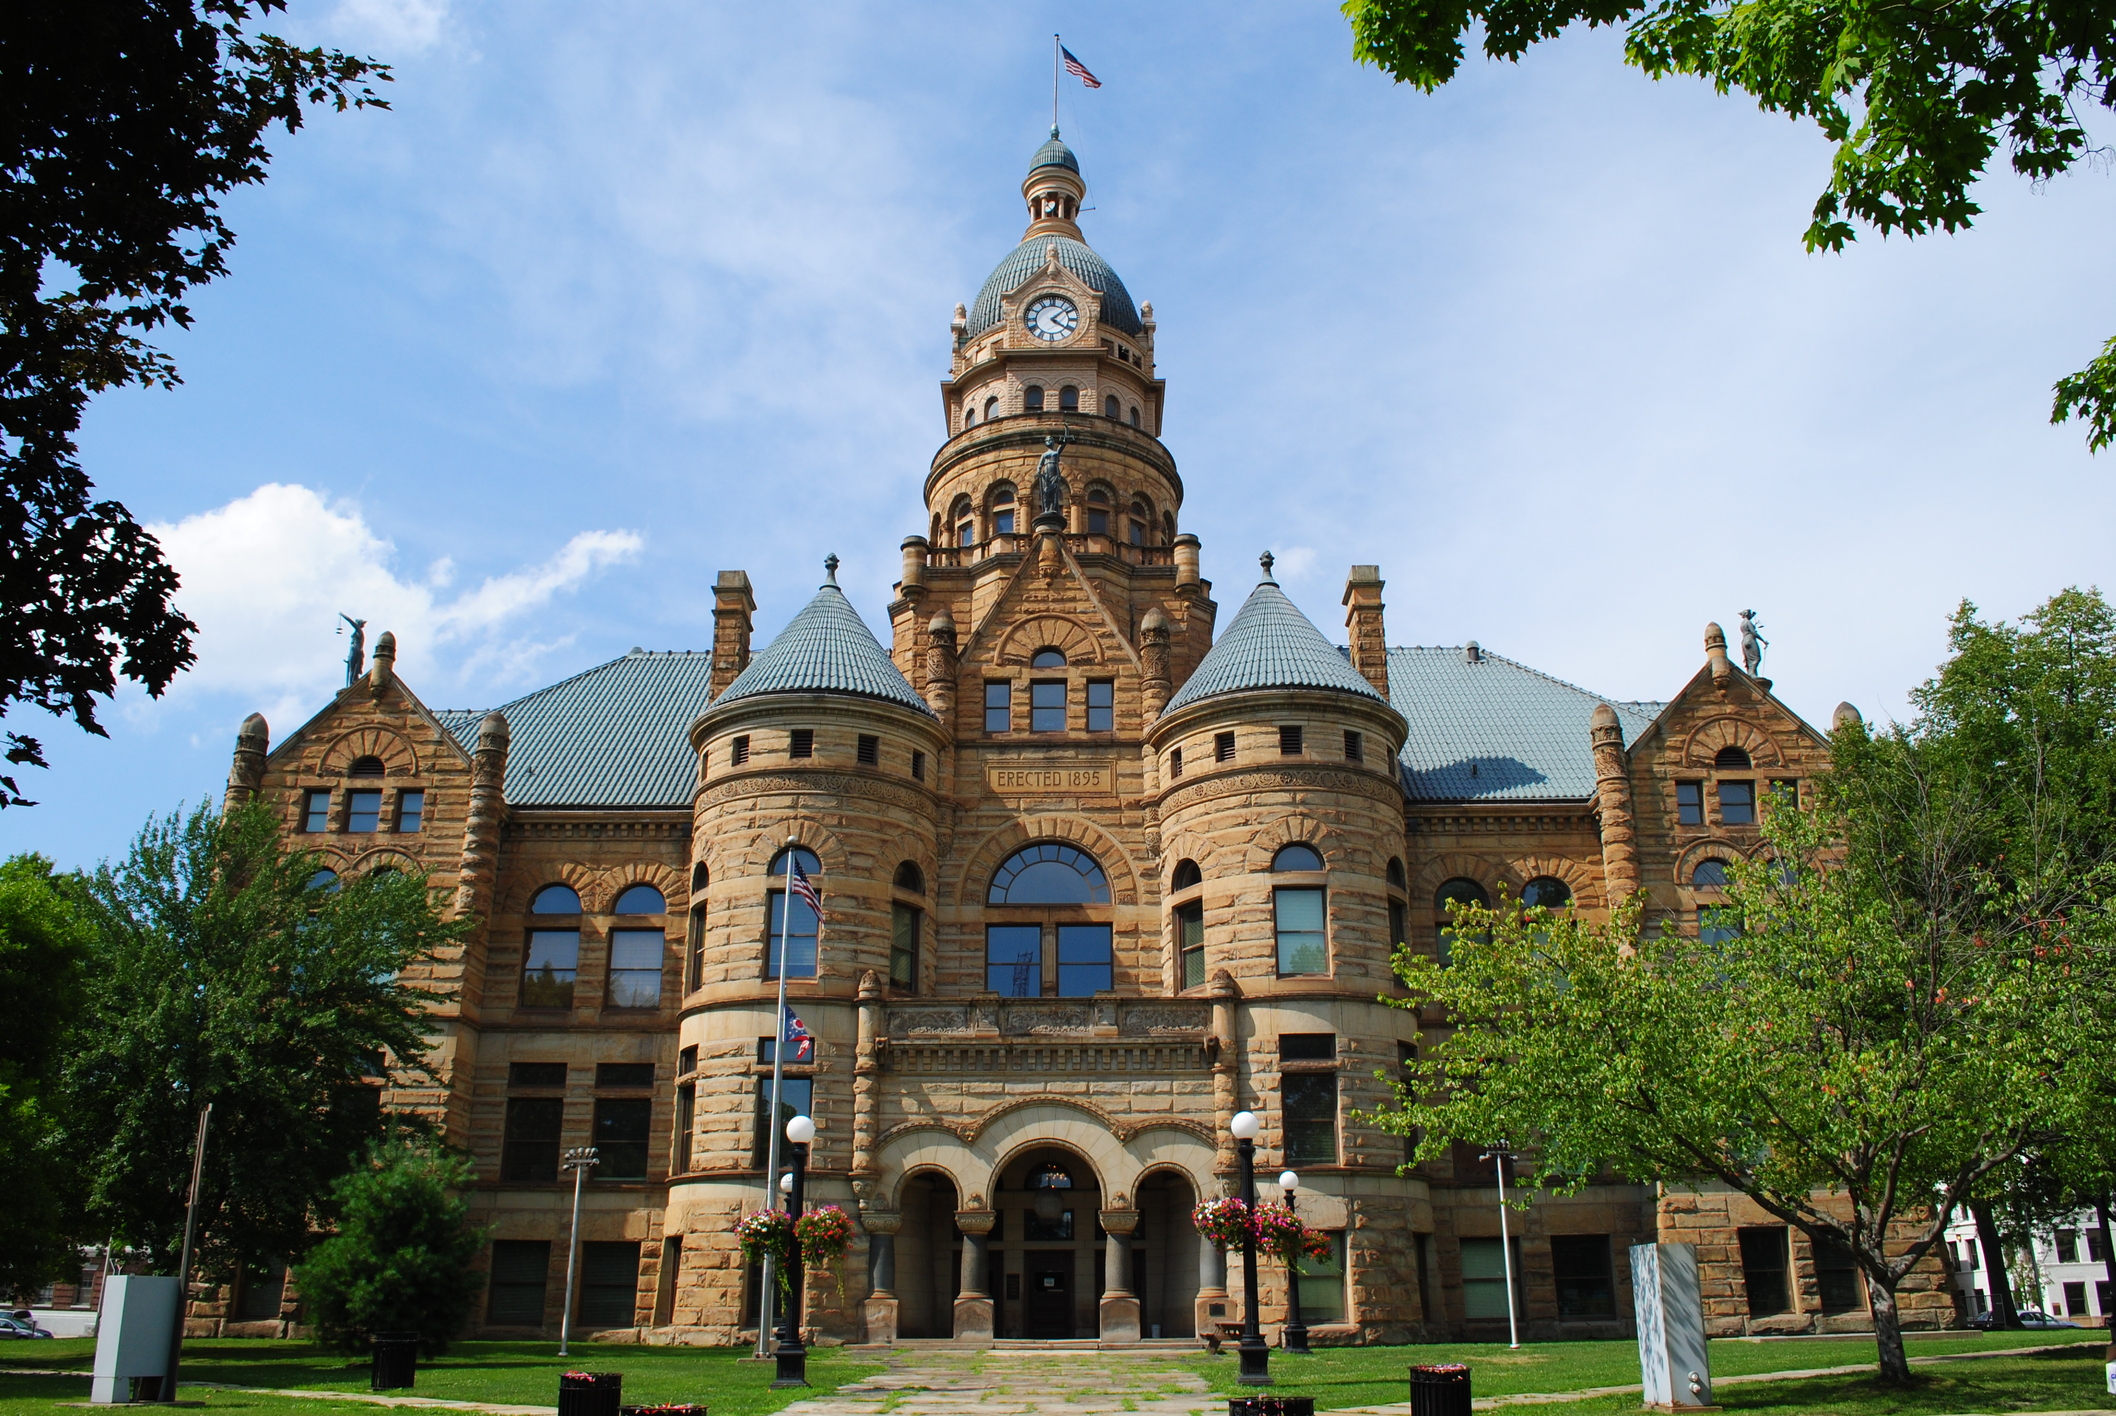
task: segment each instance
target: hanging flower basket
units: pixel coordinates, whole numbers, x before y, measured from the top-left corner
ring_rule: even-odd
[[[752,1264],[761,1263],[767,1256],[772,1259],[774,1268],[783,1276],[793,1253],[794,1231],[793,1222],[785,1212],[775,1209],[752,1211],[735,1225],[735,1233],[746,1261]]]
[[[1195,1228],[1210,1242],[1225,1252],[1239,1249],[1250,1232],[1250,1219],[1243,1201],[1233,1196],[1202,1202],[1194,1208],[1192,1217]]]
[[[806,1211],[795,1224],[804,1260],[808,1263],[834,1267],[843,1259],[853,1236],[853,1227],[849,1216],[837,1205],[824,1205]]]
[[[1255,1221],[1258,1247],[1287,1264],[1304,1257],[1313,1260],[1325,1260],[1331,1257],[1331,1245],[1323,1234],[1302,1224],[1293,1209],[1279,1201],[1265,1201],[1256,1206]]]

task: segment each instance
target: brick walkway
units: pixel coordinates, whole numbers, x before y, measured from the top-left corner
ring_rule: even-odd
[[[966,1349],[900,1346],[866,1351],[889,1364],[888,1370],[783,1409],[782,1416],[995,1416],[1097,1416],[1101,1413],[1138,1412],[1154,1416],[1207,1416],[1227,1409],[1200,1377],[1179,1364],[1196,1358],[1196,1349],[1101,1351],[1091,1347],[1039,1349]]]

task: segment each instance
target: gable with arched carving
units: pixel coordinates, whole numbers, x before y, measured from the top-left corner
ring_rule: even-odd
[[[411,743],[401,735],[382,728],[367,726],[350,731],[331,744],[323,755],[322,770],[326,776],[346,776],[355,760],[367,757],[379,759],[383,764],[385,777],[417,776],[420,766],[418,756]]]
[[[1728,747],[1742,748],[1757,768],[1776,768],[1784,765],[1785,756],[1776,739],[1748,720],[1731,716],[1712,718],[1692,730],[1685,741],[1680,759],[1686,766],[1706,770],[1712,769],[1719,752]]]
[[[1025,666],[1036,652],[1045,648],[1055,648],[1065,655],[1068,666],[1103,665],[1108,659],[1105,647],[1089,625],[1074,616],[1045,614],[1029,618],[1011,627],[996,645],[992,658],[994,665]]]

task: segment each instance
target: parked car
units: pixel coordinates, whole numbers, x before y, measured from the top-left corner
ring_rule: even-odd
[[[2080,1325],[2032,1308],[2023,1308],[2018,1313],[2021,1328],[2031,1330],[2079,1329]],[[1988,1311],[1969,1318],[1969,1327],[1980,1330],[1995,1330],[1996,1314]]]
[[[37,1327],[33,1319],[27,1320],[11,1316],[0,1316],[0,1340],[19,1339],[53,1338],[54,1334],[48,1330]]]

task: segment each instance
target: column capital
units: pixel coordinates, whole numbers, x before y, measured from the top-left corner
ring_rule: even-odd
[[[1103,1228],[1106,1233],[1118,1235],[1130,1235],[1135,1229],[1139,1220],[1139,1212],[1134,1209],[1105,1209],[1100,1211],[1098,1217]]]
[[[870,1211],[862,1209],[859,1214],[859,1221],[862,1229],[871,1234],[893,1235],[899,1232],[902,1218],[900,1212],[895,1211],[875,1210]]]
[[[982,1236],[990,1233],[996,1223],[997,1215],[995,1211],[987,1210],[958,1210],[954,1216],[957,1227],[966,1235]]]

